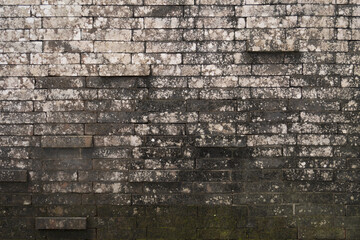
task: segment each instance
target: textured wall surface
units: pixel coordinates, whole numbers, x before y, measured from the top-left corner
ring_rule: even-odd
[[[0,239],[95,239],[100,240],[129,239],[360,239],[359,79],[360,73],[360,0],[0,0]]]

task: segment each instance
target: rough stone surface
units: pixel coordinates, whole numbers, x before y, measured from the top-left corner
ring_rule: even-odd
[[[99,240],[128,239],[246,239],[250,240],[265,239],[360,239],[360,123],[360,56],[360,0],[0,0],[0,240],[87,239]]]

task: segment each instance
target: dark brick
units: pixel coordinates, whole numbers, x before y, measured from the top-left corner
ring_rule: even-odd
[[[27,182],[27,171],[25,170],[1,170],[0,173],[0,182]]]
[[[84,217],[37,217],[35,223],[35,225],[36,229],[57,230],[57,229],[62,230],[74,230],[74,229],[78,230],[82,230],[86,229],[86,218]]]
[[[71,137],[49,136],[43,136],[41,140],[41,143],[42,147],[47,148],[88,148],[93,146],[93,141],[92,136],[75,136]]]

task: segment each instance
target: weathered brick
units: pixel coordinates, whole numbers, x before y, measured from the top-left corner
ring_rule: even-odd
[[[162,28],[160,29],[169,28],[193,28],[194,26],[194,18],[177,18],[173,17],[167,18],[159,18],[153,17],[155,18],[145,18],[144,21],[144,27],[147,28]]]
[[[99,41],[95,41],[94,46],[94,52],[119,52],[123,53],[130,52],[144,52],[144,43],[138,42],[111,42]]]
[[[125,29],[136,29],[143,28],[144,26],[144,22],[143,18],[130,18],[132,17],[124,18],[120,18],[112,17],[108,18],[100,17],[95,17],[93,23],[96,28],[104,29],[110,28],[114,29],[118,28]]]
[[[69,136],[65,137],[59,136],[43,136],[41,139],[41,146],[47,148],[85,148],[92,147],[93,143],[92,136]]]
[[[85,54],[81,54],[81,62],[85,64],[103,64],[101,65],[110,64],[130,64],[131,62],[131,56],[130,54],[118,53],[83,53]],[[139,63],[134,63],[137,64],[141,64]]]
[[[144,4],[147,5],[194,5],[194,0],[162,0],[144,0]]]
[[[246,5],[242,6],[236,6],[235,8],[237,17],[238,16],[247,17],[251,17],[270,16],[281,16],[285,14],[285,6],[279,5]]]
[[[292,28],[296,26],[298,20],[296,16],[287,16],[285,17],[248,17],[246,23],[246,27],[249,28]]]
[[[140,137],[136,136],[107,136],[103,137],[101,136],[98,136],[94,137],[94,145],[97,146],[138,146],[142,145],[142,141]]]
[[[31,54],[30,56],[30,60],[31,64],[79,64],[80,62],[80,54],[74,53],[55,54],[49,53],[39,53],[37,54]]]
[[[81,33],[79,30],[67,29],[31,29],[30,32],[30,39],[33,40],[81,40]]]
[[[31,112],[34,110],[32,101],[0,101],[0,108],[2,112]]]
[[[53,41],[43,41],[44,47],[44,52],[52,53],[57,52],[75,52],[73,53],[82,52],[80,53],[87,52],[93,52],[94,47],[94,43],[91,41],[64,41],[56,40],[56,39]]]
[[[156,65],[152,67],[152,72],[154,76],[195,76],[200,74],[200,66],[192,65],[175,65],[177,66],[171,65]]]
[[[11,52],[19,52],[23,53],[34,52],[41,52],[42,50],[43,43],[39,41],[34,41],[30,42],[0,42],[0,52],[4,53]]]
[[[30,6],[2,6],[2,8],[0,12],[0,17],[30,17],[31,15],[30,10]]]
[[[181,6],[136,6],[134,9],[134,16],[137,17],[179,17],[183,15],[183,7]]]
[[[37,135],[83,135],[84,131],[84,126],[81,124],[36,124],[38,125],[34,125],[34,134]]]
[[[75,28],[79,28],[83,29],[92,28],[93,23],[93,19],[92,18],[78,17],[60,17],[56,18],[46,17],[47,18],[43,18],[43,28],[49,29],[52,28],[56,29]]]
[[[277,64],[263,64],[261,65],[254,65],[252,69],[252,73],[255,75],[284,75],[301,74],[302,72],[302,67],[301,65],[287,64],[289,65]]]
[[[18,17],[20,18],[14,17],[10,18],[1,18],[0,21],[0,29],[26,29],[37,28],[41,28],[41,19],[37,18],[29,17]]]
[[[93,3],[97,5],[142,5],[143,0],[120,0],[122,1],[114,0],[95,0]]]
[[[130,41],[131,39],[131,30],[108,29],[104,30],[105,29],[96,29],[98,30],[88,29],[90,30],[83,29],[81,32],[81,39],[83,40],[87,40],[116,41]]]
[[[0,182],[27,182],[27,171],[25,170],[1,170],[0,173]]]
[[[186,42],[176,42],[178,43],[170,42],[146,42],[146,52],[173,52],[195,52],[196,50],[196,43]]]
[[[37,229],[47,229],[45,230],[53,229],[70,230],[74,229],[79,230],[86,229],[86,218],[84,217],[37,217],[35,223],[36,230]]]
[[[166,29],[146,29],[142,30],[134,30],[133,32],[132,39],[135,41],[180,41],[182,38],[182,31],[178,30]]]
[[[132,65],[101,65],[99,71],[99,75],[102,76],[148,76],[150,73],[150,67],[149,65],[139,64],[136,64]]]
[[[213,5],[205,6],[207,5],[203,5],[201,6],[190,6],[185,8],[185,16],[190,16],[209,17],[230,17],[235,15],[234,10],[234,8],[230,6],[219,6]]]

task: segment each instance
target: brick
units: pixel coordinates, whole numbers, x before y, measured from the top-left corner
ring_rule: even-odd
[[[140,137],[136,136],[107,136],[103,137],[99,136],[95,136],[97,137],[94,137],[94,145],[97,146],[138,146],[142,145],[142,141]]]
[[[94,47],[94,43],[91,41],[65,41],[56,40],[52,41],[43,41],[44,47],[44,52],[52,53],[57,52],[72,52],[76,53],[83,52],[93,52]]]
[[[192,65],[175,65],[177,66],[169,65],[156,65],[152,67],[152,72],[154,76],[192,76],[199,75],[200,71],[200,66]]]
[[[36,78],[35,88],[40,88],[53,89],[51,88],[57,89],[76,88],[80,88],[84,86],[85,78],[79,77],[38,77],[40,78]]]
[[[57,30],[49,29],[31,29],[30,32],[30,40],[77,40],[81,40],[81,33],[79,30],[67,29],[55,29]]]
[[[182,31],[178,30],[166,29],[146,29],[144,30],[135,30],[133,31],[133,35],[132,37],[134,41],[180,41],[182,38]]]
[[[0,54],[0,64],[30,64],[30,62],[28,56],[25,54],[9,53],[7,54]]]
[[[178,1],[172,0],[144,0],[144,4],[147,5],[194,5],[194,0],[176,0]]]
[[[60,100],[64,99],[75,100],[89,100],[96,99],[97,97],[97,91],[92,89],[88,89],[84,90],[80,89],[79,90],[75,89],[50,89],[47,98],[50,100]]]
[[[10,2],[3,0],[1,0],[0,3],[2,5],[38,5],[40,4],[40,0],[27,0],[23,1],[19,0],[15,0]]]
[[[84,109],[84,103],[83,101],[73,100],[75,101],[65,100],[60,100],[56,101],[37,101],[34,103],[34,107],[35,111],[79,111]]]
[[[243,4],[243,0],[200,0],[199,5],[213,5],[211,4],[218,5],[239,5]]]
[[[282,75],[301,74],[302,72],[302,66],[300,65],[293,65],[271,64],[264,64],[260,65],[254,65],[252,69],[253,74],[256,75]]]
[[[0,21],[1,25],[0,29],[24,29],[41,28],[41,19],[37,18],[29,17],[14,17],[10,18],[1,18]]]
[[[172,42],[146,42],[146,52],[152,53],[153,52],[167,52],[171,53],[180,52],[195,52],[196,50],[196,43],[186,42],[180,42],[176,43]]]
[[[237,17],[238,16],[247,17],[251,17],[270,16],[281,16],[285,14],[285,6],[279,5],[246,5],[242,6],[236,6],[235,8]]]
[[[119,52],[123,53],[130,52],[144,52],[145,48],[144,47],[144,43],[138,42],[109,42],[99,41],[95,41],[94,46],[94,52]]]
[[[43,43],[39,41],[34,41],[30,42],[0,42],[0,52],[4,53],[11,52],[19,52],[23,53],[32,52],[41,52],[42,46]]]
[[[320,7],[316,5],[312,4],[304,4],[302,5],[290,5],[286,6],[286,8],[287,14],[292,15],[306,15],[325,16],[330,16],[334,15],[335,11],[335,9],[334,5],[323,5]]]
[[[3,113],[0,118],[0,123],[5,124],[20,124],[25,123],[29,124],[38,123],[45,123],[46,121],[46,114],[41,112],[40,113],[30,112],[28,113]]]
[[[32,181],[45,181],[49,182],[58,181],[77,181],[78,175],[76,171],[48,171],[45,173],[38,172],[34,171],[30,171],[29,174],[31,182]]]
[[[249,28],[294,28],[296,25],[298,20],[296,16],[287,16],[285,17],[248,17],[246,23],[246,27]]]
[[[172,29],[173,28],[193,28],[194,26],[194,18],[178,18],[174,17],[166,18],[159,18],[153,17],[155,18],[145,18],[144,21],[144,27],[147,28],[156,28],[154,29],[162,28],[160,29],[168,28]]]
[[[112,28],[113,29],[119,28],[124,29],[136,29],[143,28],[144,26],[144,22],[143,18],[130,18],[132,17],[124,18],[119,18],[113,17],[109,18],[101,17],[95,17],[93,23],[94,27],[102,29]]]
[[[76,136],[71,137],[49,136],[43,136],[41,139],[41,145],[42,147],[51,148],[85,148],[92,147],[93,145],[91,136]]]
[[[281,98],[290,99],[300,99],[302,96],[301,90],[298,88],[256,88],[251,91],[251,96],[254,98],[270,98],[283,99]]]
[[[148,76],[150,73],[150,67],[149,65],[135,64],[133,65],[101,65],[99,71],[99,75],[102,76]]]
[[[3,6],[1,11],[0,13],[0,17],[29,17],[31,16],[30,11],[30,6]]]
[[[98,76],[99,72],[98,65],[87,65],[75,64],[72,64],[68,65],[48,65],[48,74],[44,76],[94,76]]]
[[[250,52],[291,52],[298,51],[299,47],[297,41],[289,39],[276,41],[270,40],[255,40],[253,39],[248,41],[247,50]]]
[[[57,54],[49,53],[38,53],[36,54],[31,54],[30,56],[30,60],[31,64],[80,64],[80,54],[74,53],[61,53]]]
[[[0,182],[27,182],[27,171],[25,170],[0,170]]]
[[[32,135],[33,129],[33,125],[0,125],[0,135]]]
[[[38,125],[34,125],[34,134],[37,135],[83,135],[84,131],[84,126],[81,124],[36,124]]]
[[[253,77],[239,77],[239,85],[242,87],[288,87],[289,85],[289,80],[291,80],[287,77],[255,77],[251,76]]]
[[[108,64],[130,64],[131,62],[131,56],[130,54],[118,53],[83,53],[85,54],[81,54],[81,62],[85,64],[99,64],[103,65]],[[137,64],[141,64],[139,63],[134,63]]]
[[[205,6],[207,5],[202,5],[200,6],[190,6],[185,8],[185,16],[196,16],[203,17],[201,16],[208,17],[230,17],[235,15],[234,12],[234,8],[230,6],[219,6],[213,5]]]
[[[310,40],[330,40],[334,39],[335,35],[335,33],[333,29],[329,28],[321,28],[323,29],[315,28],[296,28],[292,29],[287,29],[286,32],[289,37],[293,39],[304,40],[309,40],[307,41],[302,41],[310,43],[309,39]]]
[[[133,54],[132,57],[132,63],[135,64],[155,64],[174,65],[181,64],[182,60],[182,58],[181,54],[145,54],[139,53],[141,54]]]
[[[122,1],[113,0],[107,1],[109,0],[95,0],[94,4],[99,5],[142,5],[143,0],[120,0]]]
[[[323,28],[334,27],[334,18],[332,17],[326,17],[308,16],[301,16],[303,17],[299,17],[298,22],[300,23],[298,23],[300,27],[308,27]]]
[[[59,1],[55,0],[43,0],[42,3],[42,4],[57,5],[57,4],[60,5],[67,5],[71,4],[80,5],[88,5],[92,3],[92,0],[63,0]]]
[[[57,29],[63,29],[68,28],[70,29],[75,28],[88,29],[92,28],[93,22],[92,18],[78,17],[59,17],[55,18],[49,17],[45,17],[47,18],[43,18],[43,28],[50,29],[52,28]]]
[[[56,229],[67,230],[73,230],[73,229],[77,230],[81,230],[86,229],[86,218],[84,217],[37,217],[35,223],[35,227],[40,230],[41,229],[52,230]]]
[[[194,112],[188,112],[184,114],[185,113],[178,112],[174,112],[170,113],[164,112],[166,113],[153,113],[149,114],[149,121],[156,123],[163,123],[161,122],[168,123],[187,123],[196,122],[198,117],[198,114]]]
[[[131,39],[131,30],[107,29],[106,30],[100,29],[94,31],[93,29],[88,30],[84,29],[81,32],[81,39],[84,40],[99,40],[104,41],[102,40],[111,41],[130,41]]]
[[[134,16],[137,17],[178,17],[182,16],[183,8],[182,6],[140,6],[134,8]]]

